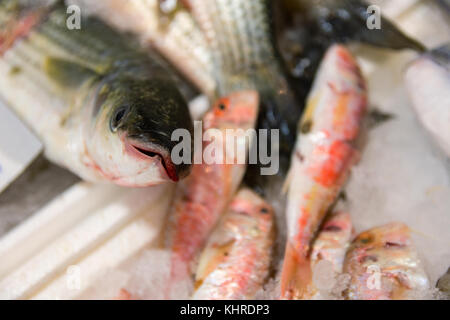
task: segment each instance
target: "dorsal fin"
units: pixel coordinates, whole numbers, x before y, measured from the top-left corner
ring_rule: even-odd
[[[99,74],[93,70],[76,62],[59,58],[53,57],[47,57],[44,62],[43,68],[46,74],[54,81],[59,85],[63,87],[67,87],[72,88],[80,86],[85,80],[99,76]]]

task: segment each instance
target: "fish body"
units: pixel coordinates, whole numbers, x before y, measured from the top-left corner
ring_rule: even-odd
[[[246,154],[253,136],[247,136],[246,130],[254,128],[257,118],[259,98],[256,91],[240,91],[218,100],[213,107],[205,116],[203,122],[203,127],[205,134],[211,129],[220,134],[215,141],[219,145],[224,145],[234,137],[224,135],[228,130],[239,129],[235,136],[241,143],[245,143],[244,150],[232,154],[228,148],[224,147],[224,158],[229,160],[225,163],[208,163],[204,161],[200,164],[194,164],[190,176],[179,184],[173,204],[172,211],[169,216],[166,238],[168,247],[171,251],[171,262],[168,295],[170,295],[171,285],[176,282],[190,277],[194,261],[206,242],[207,238],[225,210],[227,205],[232,198],[242,180],[246,167],[245,159],[240,163],[236,157]],[[211,146],[212,142],[204,140],[203,145],[203,150]]]
[[[354,300],[394,300],[412,298],[414,290],[425,290],[429,288],[429,281],[424,271],[413,245],[409,228],[404,223],[392,223],[368,230],[358,235],[352,243],[346,255],[344,267],[344,271],[351,276],[350,285],[347,291],[347,298]]]
[[[175,129],[183,128],[192,134],[193,126],[186,103],[170,77],[157,61],[140,50],[131,38],[118,33],[95,18],[81,18],[81,30],[68,28],[66,8],[59,4],[52,6],[21,6],[17,0],[8,0],[0,4],[0,23],[3,27],[0,39],[0,94],[14,111],[31,127],[45,144],[47,158],[69,169],[88,181],[101,182],[111,182],[126,186],[148,186],[172,180],[177,181],[189,174],[190,164],[175,165],[171,158],[171,151],[176,144],[170,137]]]
[[[249,189],[241,189],[234,198],[228,207],[227,212],[222,218],[219,224],[211,235],[206,246],[201,255],[196,275],[196,289],[192,298],[200,300],[252,299],[261,288],[268,276],[274,239],[274,214],[272,208],[261,198]]]
[[[338,277],[342,272],[346,251],[351,241],[352,233],[352,225],[350,213],[338,211],[331,214],[325,220],[312,244],[310,259],[310,263],[312,275],[311,281],[308,285],[302,298],[310,300],[326,298],[335,285]]]
[[[286,173],[292,148],[295,143],[295,134],[297,122],[302,112],[302,103],[299,103],[291,86],[273,38],[273,28],[271,14],[272,2],[267,0],[189,0],[191,11],[204,33],[212,55],[214,77],[217,83],[216,94],[220,97],[236,90],[248,89],[257,90],[261,96],[260,113],[257,125],[259,129],[274,129],[279,130],[280,141],[269,141],[280,155],[280,174]],[[252,187],[264,187],[259,179],[259,172],[255,171],[259,166],[251,165],[245,180]]]
[[[353,145],[358,136],[362,119],[365,113],[367,102],[366,85],[356,62],[346,48],[340,45],[334,45],[328,51],[321,65],[308,100],[307,107],[299,125],[299,132],[296,146],[292,156],[291,167],[288,178],[288,192],[286,213],[288,230],[286,250],[281,280],[282,299],[301,298],[306,285],[311,281],[310,254],[311,242],[328,210],[335,200],[359,154]]]
[[[170,1],[154,0],[104,0],[100,2],[84,0],[71,0],[85,10],[96,15],[120,30],[137,34],[144,44],[149,44],[157,50],[188,80],[209,97],[213,97],[216,85],[213,75],[213,69],[212,56],[203,33],[189,12],[188,2],[177,0]]]
[[[346,251],[350,243],[352,235],[352,224],[350,214],[346,212],[338,212],[333,214],[325,220],[319,231],[317,236],[313,243],[311,253],[311,261],[312,269],[320,261],[326,260],[331,263],[334,273],[342,273],[344,260]]]
[[[450,157],[450,55],[450,43],[442,47],[424,55],[411,64],[406,71],[405,78],[406,87],[414,109],[419,120],[430,135],[446,155]]]

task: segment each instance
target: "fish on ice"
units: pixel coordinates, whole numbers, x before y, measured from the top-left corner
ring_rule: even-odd
[[[195,279],[196,289],[192,298],[199,300],[217,299],[221,300],[230,299],[234,300],[253,299],[258,291],[262,289],[263,285],[269,274],[272,255],[272,250],[275,239],[274,212],[270,205],[250,189],[244,188],[239,191],[230,204],[220,222],[210,237],[207,244],[200,257]]]
[[[171,158],[171,152],[177,142],[170,139],[173,131],[181,128],[193,133],[193,124],[185,101],[168,72],[163,68],[156,57],[152,57],[130,37],[117,32],[94,17],[82,17],[80,30],[70,29],[66,26],[67,15],[65,6],[59,3],[46,7],[38,2],[24,6],[17,0],[7,0],[0,3],[0,94],[8,104],[30,127],[44,143],[46,155],[52,161],[67,168],[86,180],[96,182],[109,182],[125,186],[140,187],[153,185],[169,181],[177,181],[188,175],[191,165],[187,163],[175,164]]]
[[[346,294],[347,298],[353,300],[402,300],[415,297],[416,293],[429,289],[429,281],[413,245],[411,237],[411,230],[404,223],[395,222],[373,228],[358,235],[352,243],[345,257],[344,272],[350,275],[350,284]]]
[[[240,91],[218,100],[203,119],[203,126],[205,134],[210,129],[217,130],[223,134],[217,136],[217,140],[213,142],[219,146],[224,146],[224,159],[229,159],[224,163],[210,163],[204,161],[198,164],[194,163],[190,176],[178,185],[165,232],[166,247],[171,251],[170,272],[167,294],[170,297],[172,288],[175,283],[191,278],[194,272],[192,268],[196,258],[206,242],[210,234],[237,190],[242,180],[246,167],[246,163],[239,162],[237,157],[242,156],[228,149],[226,140],[235,139],[245,143],[243,152],[247,152],[252,142],[252,136],[247,136],[246,131],[254,128],[257,119],[259,99],[257,91]],[[204,140],[202,149],[206,150],[212,142]],[[233,136],[227,136],[226,132],[233,129],[238,129]]]
[[[367,106],[366,84],[356,61],[347,49],[340,45],[334,45],[328,51],[324,58],[309,96],[306,109],[299,124],[297,143],[292,156],[291,166],[287,181],[288,191],[286,213],[288,231],[286,248],[281,278],[281,298],[286,299],[300,299],[307,294],[307,288],[311,280],[310,250],[312,241],[323,219],[345,183],[351,168],[360,155],[354,145],[359,134],[361,125]]]

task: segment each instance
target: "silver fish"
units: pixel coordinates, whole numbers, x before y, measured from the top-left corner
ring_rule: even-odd
[[[47,157],[89,181],[105,181],[127,186],[148,186],[172,180],[177,181],[189,174],[190,164],[175,165],[171,158],[171,150],[176,144],[170,136],[175,129],[183,128],[192,133],[193,125],[186,103],[171,78],[156,60],[145,53],[129,38],[118,33],[95,18],[82,18],[80,30],[70,30],[66,24],[67,17],[66,8],[58,4],[50,7],[38,5],[22,6],[18,0],[8,0],[0,2],[0,93],[16,113],[29,125],[45,144]]]

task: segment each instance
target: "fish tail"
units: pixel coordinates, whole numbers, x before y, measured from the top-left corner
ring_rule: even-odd
[[[164,299],[171,299],[173,296],[177,288],[177,284],[186,281],[190,278],[190,268],[188,263],[179,256],[177,252],[172,252],[172,256],[170,260],[169,275],[167,283],[164,289]]]
[[[407,35],[403,32],[393,23],[386,18],[382,16],[381,12],[363,0],[317,0],[312,5],[310,0],[297,0],[299,7],[293,9],[305,15],[309,28],[313,34],[317,31],[319,36],[327,43],[331,38],[333,42],[340,42],[357,41],[369,44],[374,46],[398,50],[409,49],[424,53],[426,49],[423,44]],[[287,3],[291,0],[283,0]]]
[[[423,44],[407,35],[402,31],[391,21],[381,15],[380,23],[380,27],[372,28],[367,27],[373,13],[368,10],[368,5],[363,1],[359,1],[361,4],[355,4],[355,1],[344,1],[344,7],[356,18],[358,18],[362,25],[350,32],[356,32],[355,39],[378,47],[394,49],[396,50],[409,49],[420,52],[424,52],[426,49]]]
[[[450,43],[447,43],[437,48],[433,49],[426,53],[427,56],[440,65],[446,68],[450,71]]]
[[[281,294],[280,298],[290,300],[297,299],[301,299],[306,296],[311,288],[312,278],[312,271],[309,257],[298,252],[290,242],[288,242],[286,249],[281,277]]]
[[[439,5],[441,5],[441,6],[445,11],[447,15],[450,15],[450,0],[437,0]]]
[[[420,42],[412,38],[404,33],[397,27],[393,23],[386,19],[382,19],[382,28],[379,30],[364,30],[361,38],[370,44],[381,47],[385,47],[398,50],[405,49],[409,49],[414,50],[418,52],[424,52],[427,48]],[[375,36],[366,35],[363,33],[371,33],[368,31],[374,31]]]

